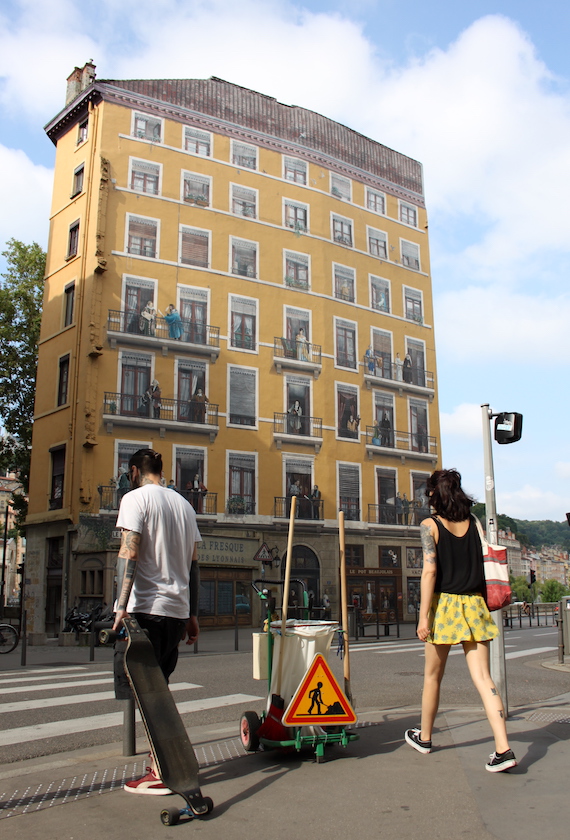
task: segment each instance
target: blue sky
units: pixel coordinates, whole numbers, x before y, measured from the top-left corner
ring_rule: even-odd
[[[422,162],[429,214],[443,462],[462,471],[466,488],[478,498],[484,497],[480,405],[488,402],[495,411],[520,411],[524,416],[523,440],[512,446],[494,447],[498,510],[519,518],[562,520],[570,505],[570,459],[566,431],[570,402],[566,385],[570,337],[570,296],[565,282],[570,270],[570,241],[566,208],[570,185],[570,4],[524,0],[508,2],[357,0],[349,4],[327,0],[293,4],[282,0],[213,0],[7,0],[0,6],[0,163],[3,173],[3,200],[0,204],[0,244],[13,237],[46,245],[54,150],[42,128],[64,105],[65,79],[74,66],[93,58],[99,78],[206,78],[213,74],[276,97],[284,102],[314,109]]]

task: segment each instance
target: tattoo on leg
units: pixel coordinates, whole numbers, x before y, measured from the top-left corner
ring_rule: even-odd
[[[502,710],[500,710],[499,712],[499,716],[501,717],[502,720],[504,718],[504,714]]]
[[[498,692],[496,688],[494,687],[492,688],[491,689],[491,693],[495,696],[499,695],[498,694]]]

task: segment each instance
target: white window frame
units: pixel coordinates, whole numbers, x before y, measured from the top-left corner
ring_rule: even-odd
[[[306,313],[309,326],[309,333],[310,339],[309,344],[312,344],[313,329],[312,324],[312,310],[289,304],[283,304],[283,336],[287,336],[287,331],[288,317],[291,317],[291,314],[296,311],[300,313]]]
[[[235,429],[259,429],[259,369],[238,364],[227,363],[227,410],[226,423],[227,427]],[[256,380],[255,385],[255,404],[254,408],[255,416],[255,423],[252,427],[241,424],[233,424],[230,422],[231,408],[231,395],[230,391],[231,373],[232,369],[241,369],[250,371],[254,371]]]
[[[310,205],[306,203],[289,198],[283,197],[282,202],[282,211],[283,225],[286,229],[297,231],[301,233],[309,233],[310,229]],[[287,222],[287,207],[290,206],[305,211],[306,219],[306,224],[305,228],[297,227],[297,224],[292,225]]]
[[[352,248],[355,248],[354,236],[355,228],[353,219],[343,216],[335,212],[331,212],[330,216],[331,222],[330,220],[331,239],[333,243]],[[335,237],[334,224],[335,220],[350,226],[350,234],[351,242],[349,243]]]
[[[229,264],[228,273],[240,277],[247,277],[250,275],[245,275],[234,272],[233,257],[234,243],[241,242],[254,246],[256,256],[255,263],[255,271],[251,279],[258,278],[260,274],[259,257],[260,255],[259,242],[241,237],[230,235],[229,252]]]
[[[363,521],[362,498],[362,473],[361,464],[353,461],[340,460],[336,462],[336,488],[337,492],[336,497],[340,505],[341,496],[340,489],[340,475],[341,467],[348,467],[352,469],[356,469],[358,474],[358,497],[360,516],[358,521]]]
[[[241,352],[249,354],[258,355],[259,351],[259,299],[236,293],[230,293],[228,296],[228,323],[227,330],[228,340],[227,344],[228,348],[236,352]],[[234,311],[233,306],[234,299],[241,299],[252,302],[255,308],[255,321],[254,348],[239,347],[233,344],[232,333],[232,316]]]
[[[283,179],[289,183],[293,183],[306,186],[308,183],[308,162],[302,159],[289,155],[283,154]],[[287,160],[293,161],[301,165],[304,169],[305,180],[301,181],[294,179],[288,178],[286,173],[287,171]]]
[[[418,228],[418,207],[412,204],[399,200],[399,219],[400,223],[404,224],[410,227]],[[411,222],[402,218],[404,211],[412,211],[415,216],[415,222]]]
[[[284,497],[288,496],[287,478],[287,474],[290,470],[287,469],[288,463],[295,462],[310,467],[310,473],[303,473],[305,476],[310,474],[311,478],[310,484],[313,486],[315,482],[315,461],[314,457],[302,455],[298,455],[295,453],[290,452],[282,454],[282,487],[285,488]]]
[[[126,288],[129,280],[134,281],[131,285],[136,285],[136,281],[141,281],[141,288],[149,287],[151,284],[153,288],[153,298],[155,309],[156,305],[158,290],[158,279],[148,277],[126,272],[122,274],[121,295],[121,307],[123,311],[126,311]]]
[[[226,449],[225,470],[224,505],[225,511],[229,497],[230,458],[232,455],[237,456],[245,456],[252,457],[254,462],[255,484],[254,507],[254,511],[258,512],[259,496],[259,465],[258,452],[245,450],[239,450],[235,448]]]
[[[78,218],[71,223],[68,228],[65,260],[69,261],[78,257],[80,253],[82,224],[81,223],[81,218]],[[74,228],[77,228],[77,246],[75,252],[71,253],[70,247],[71,241],[71,233]]]
[[[71,192],[70,196],[72,199],[82,194],[85,190],[85,160],[75,167],[73,172]],[[75,183],[77,176],[82,169],[83,173],[82,183],[80,191],[75,189]]]
[[[194,225],[181,224],[179,225],[178,248],[178,263],[186,268],[202,270],[211,268],[212,260],[212,231],[207,229],[200,228]],[[197,266],[182,261],[182,239],[184,231],[194,231],[198,234],[205,234],[208,238],[208,243],[207,266]]]
[[[116,393],[121,394],[122,374],[122,368],[123,358],[126,356],[144,356],[150,358],[150,381],[152,382],[155,376],[155,354],[144,350],[134,349],[133,350],[124,348],[119,350],[117,362],[117,380]]]
[[[330,171],[330,193],[335,197],[348,202],[352,202],[352,180],[333,171]],[[334,182],[335,180],[339,182],[344,182],[344,186],[346,187],[345,192],[347,195],[342,192]]]
[[[212,150],[213,152],[213,136],[211,132],[189,125],[182,125],[182,148],[185,153],[193,155],[197,157],[213,157]],[[197,151],[193,151],[186,148],[186,134],[187,130],[193,130],[209,137],[209,154],[205,155]]]
[[[180,192],[180,198],[181,202],[190,206],[195,206],[185,198],[185,188],[186,176],[195,176],[199,182],[206,182],[208,185],[208,205],[197,205],[200,206],[211,207],[212,197],[212,178],[211,176],[189,170],[181,169]]]
[[[366,209],[370,212],[380,215],[384,216],[386,215],[387,203],[386,195],[381,191],[368,187],[366,189]],[[382,199],[384,209],[380,211],[374,208],[370,207],[369,200],[369,196],[378,197]]]
[[[340,422],[339,411],[339,400],[338,393],[339,389],[347,389],[355,392],[357,404],[356,412],[358,417],[361,411],[361,395],[359,386],[353,383],[349,383],[336,380],[334,383],[335,389],[334,393],[335,403],[335,438],[340,441],[343,441],[359,443],[360,439],[361,429],[359,424],[357,436],[356,438],[352,438],[339,434],[339,426]]]
[[[400,254],[401,262],[402,266],[414,271],[421,271],[421,258],[420,245],[410,240],[400,238]],[[404,261],[404,244],[410,245],[415,249],[417,249],[417,258],[418,266],[416,267]]]
[[[338,300],[350,303],[356,303],[357,277],[356,269],[352,266],[349,266],[333,261],[332,266],[332,297]],[[337,293],[336,282],[336,268],[340,269],[342,272],[352,273],[352,290],[353,294],[352,299],[340,297]]]
[[[139,109],[132,109],[131,136],[142,141],[162,145],[164,142],[164,118],[162,118]],[[160,139],[142,137],[138,134],[136,129],[137,117],[143,117],[160,124]]]
[[[233,140],[231,142],[231,158],[230,162],[233,166],[237,166],[247,171],[259,171],[258,154],[258,147],[252,144],[241,141]],[[253,150],[255,154],[254,161],[255,159],[255,167],[250,167],[241,163],[237,163],[233,160],[236,156],[236,147],[239,146],[246,147]]]
[[[370,308],[375,312],[382,312],[387,314],[391,312],[392,294],[391,281],[386,278],[370,273],[369,276],[369,284]],[[373,304],[373,294],[372,289],[374,280],[377,280],[387,284],[388,288],[388,307],[386,310],[377,308]]]
[[[259,189],[246,185],[240,183],[230,182],[229,187],[229,205],[231,214],[237,217],[251,219],[257,219],[259,211]],[[234,196],[234,188],[246,190],[254,194],[254,215],[248,215],[241,213],[234,212],[233,206]]]
[[[366,230],[366,238],[367,252],[373,257],[380,260],[388,261],[389,257],[389,245],[387,232],[378,229],[367,225]],[[381,239],[385,242],[385,255],[376,254],[372,253],[370,242],[370,238]],[[378,234],[381,236],[373,236],[373,234]]]
[[[311,255],[289,249],[283,249],[283,281],[285,286],[291,288],[296,288],[307,292],[311,287]],[[286,282],[287,274],[287,261],[289,257],[294,260],[295,256],[301,258],[300,262],[307,262],[307,286],[298,286],[294,284],[290,284]]]
[[[210,368],[208,362],[201,359],[185,356],[179,357],[175,357],[174,370],[174,399],[179,401],[179,371],[181,367],[190,367],[194,364],[201,368],[204,367],[205,374],[204,381],[204,393],[207,394],[209,386],[209,376]]]
[[[407,285],[403,285],[402,288],[403,311],[405,320],[409,322],[423,324],[424,320],[424,303],[422,290]],[[421,321],[414,318],[409,318],[407,314],[406,297],[406,290],[410,290],[416,294],[411,299],[415,299],[416,295],[420,295],[421,317]]]
[[[337,316],[333,316],[334,338],[334,367],[341,370],[355,372],[358,370],[358,323],[349,319]],[[338,361],[337,334],[337,327],[340,321],[346,324],[350,324],[354,329],[354,346],[355,367],[350,367],[340,365]]]
[[[160,196],[162,192],[162,176],[163,168],[162,164],[154,161],[150,161],[139,157],[131,156],[129,158],[128,183],[128,189],[133,191],[138,195]],[[132,182],[133,171],[137,163],[148,165],[158,169],[158,189],[157,193],[151,193],[149,192],[136,190],[131,186]]]
[[[125,232],[124,253],[136,258],[158,260],[160,253],[160,233],[161,221],[159,218],[151,217],[147,217],[137,213],[126,212]],[[156,224],[156,238],[155,257],[149,257],[143,254],[135,254],[130,252],[128,248],[129,242],[129,236],[130,222],[131,218],[147,220]]]
[[[151,448],[152,444],[151,440],[141,441],[134,441],[129,439],[115,438],[113,452],[114,476],[118,476],[118,452],[122,445],[127,445],[130,447],[135,447],[134,451],[144,448]]]

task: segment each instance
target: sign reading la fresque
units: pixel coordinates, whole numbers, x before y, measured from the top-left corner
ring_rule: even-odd
[[[198,561],[200,565],[212,565],[243,566],[256,567],[254,557],[260,545],[256,540],[215,538],[206,536],[198,547]]]

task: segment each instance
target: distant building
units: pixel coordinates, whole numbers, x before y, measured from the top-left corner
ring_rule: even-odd
[[[514,533],[510,529],[498,530],[498,544],[507,548],[507,559],[510,573],[515,577],[529,573],[524,571],[524,565],[522,561],[521,546]]]
[[[0,476],[0,516],[1,530],[0,534],[2,555],[1,560],[4,570],[4,604],[20,604],[21,577],[18,573],[18,567],[24,563],[26,542],[22,537],[10,535],[15,526],[15,513],[10,503],[13,493],[21,490],[21,485],[13,473],[6,476]],[[5,555],[3,546],[4,540],[4,534],[6,534],[6,542]]]
[[[219,626],[258,621],[250,582],[264,574],[268,583],[281,577],[292,493],[299,496],[293,555],[293,577],[303,580],[319,606],[325,593],[338,609],[338,510],[345,511],[350,601],[366,611],[414,619],[421,567],[419,523],[428,513],[426,479],[439,462],[439,425],[427,217],[421,164],[322,116],[216,78],[204,80],[96,80],[94,65],[87,64],[70,75],[66,106],[45,128],[57,150],[38,369],[28,530],[28,556],[30,640],[37,645],[59,630],[62,612],[75,601],[85,609],[113,598],[115,561],[119,535],[114,528],[129,457],[140,447],[152,446],[163,453],[165,478],[195,506],[202,535],[200,623]],[[269,549],[271,566],[259,562]]]

